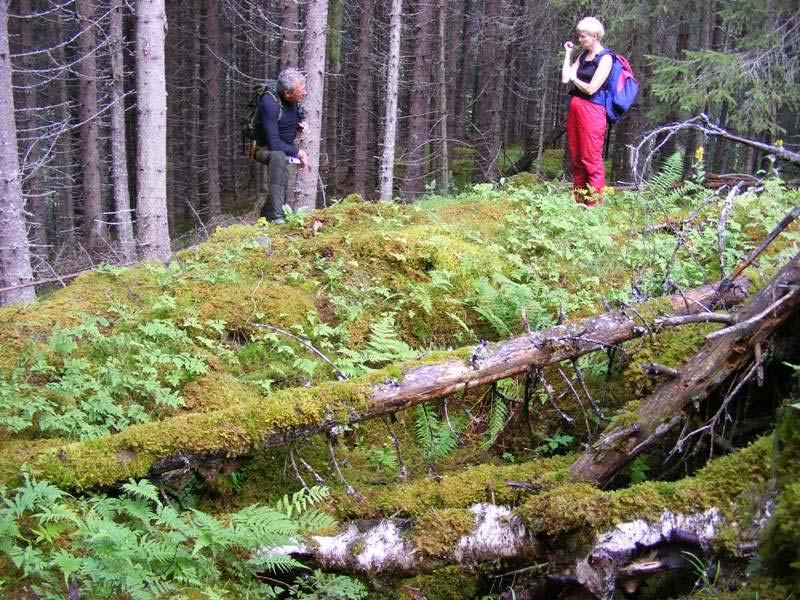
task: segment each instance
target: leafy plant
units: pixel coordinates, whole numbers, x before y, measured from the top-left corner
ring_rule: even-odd
[[[456,448],[460,441],[460,435],[467,423],[467,419],[463,414],[451,415],[447,418],[439,419],[428,403],[415,406],[415,427],[417,440],[427,460],[437,460],[443,458]]]
[[[372,448],[369,453],[367,460],[368,464],[372,465],[376,467],[385,469],[388,471],[393,472],[397,470],[399,462],[395,449],[386,445],[381,448]]]
[[[31,350],[21,358],[20,365],[0,381],[0,426],[14,432],[28,431],[39,434],[88,439],[119,431],[130,425],[147,421],[154,415],[179,408],[184,403],[178,392],[185,384],[208,371],[207,351],[231,362],[235,358],[213,335],[219,336],[224,329],[224,322],[216,320],[201,321],[188,315],[182,325],[168,319],[154,319],[138,324],[134,321],[120,321],[112,332],[108,319],[84,314],[82,321],[74,326],[54,328],[48,340],[46,352]],[[118,311],[130,315],[129,311]]]
[[[287,591],[289,598],[295,598],[301,600],[360,600],[369,596],[366,588],[357,580],[346,576],[324,573],[318,569],[311,574],[299,577]]]
[[[26,479],[22,486],[10,493],[0,488],[0,551],[29,583],[36,594],[46,597],[65,597],[71,584],[85,597],[110,598],[122,595],[138,600],[170,595],[180,599],[193,590],[207,598],[244,597],[250,594],[268,598],[277,596],[278,588],[262,583],[257,576],[260,571],[285,572],[304,567],[290,556],[271,550],[290,543],[301,532],[331,527],[333,519],[311,507],[327,498],[327,489],[316,487],[287,496],[275,507],[253,505],[226,516],[218,517],[193,509],[182,512],[161,501],[159,490],[147,480],[130,481],[122,486],[122,495],[116,498],[100,495],[82,499],[73,498],[48,483]]]
[[[375,321],[370,327],[370,333],[367,343],[360,350],[352,350],[344,347],[340,352],[345,358],[341,366],[344,372],[350,375],[359,375],[369,368],[379,367],[387,363],[411,359],[417,354],[413,349],[400,339],[395,322],[393,313],[384,313],[379,320]]]
[[[551,455],[556,453],[561,450],[568,448],[574,441],[574,437],[568,434],[559,432],[552,436],[545,438],[542,444],[533,449],[535,453],[546,455]]]

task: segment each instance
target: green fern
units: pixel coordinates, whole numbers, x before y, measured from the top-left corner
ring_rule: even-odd
[[[364,347],[358,350],[342,349],[341,353],[345,358],[341,368],[349,375],[360,375],[365,369],[379,367],[387,363],[411,359],[416,356],[416,352],[400,339],[393,313],[384,313],[380,319],[370,325],[370,335]]]
[[[488,426],[481,446],[485,449],[490,448],[496,441],[498,436],[504,428],[508,417],[508,408],[502,398],[496,394],[492,394],[491,405],[488,422]]]
[[[173,506],[162,503],[158,489],[146,480],[130,481],[122,486],[123,495],[119,497],[94,496],[87,499],[74,499],[50,484],[27,479],[12,493],[0,487],[0,555],[5,555],[17,573],[8,574],[15,578],[24,576],[39,596],[65,597],[71,581],[77,585],[83,596],[94,598],[127,597],[141,599],[198,592],[207,597],[275,597],[277,590],[260,582],[257,577],[258,571],[285,572],[304,567],[292,557],[269,550],[290,543],[303,531],[334,526],[334,520],[312,507],[329,496],[326,488],[316,487],[284,497],[276,507],[253,505],[226,516],[213,516],[198,510],[179,512]]]
[[[426,459],[431,460],[438,460],[446,456],[457,447],[460,441],[459,435],[467,423],[465,416],[461,414],[450,416],[449,422],[445,419],[439,419],[428,403],[417,405],[415,409],[415,429],[418,442]]]

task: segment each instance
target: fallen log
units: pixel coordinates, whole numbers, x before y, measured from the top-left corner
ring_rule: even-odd
[[[737,383],[730,397],[757,373],[764,359],[761,349],[766,348],[771,336],[785,323],[796,314],[800,301],[800,254],[798,254],[757,294],[743,306],[736,316],[735,323],[708,336],[706,344],[675,375],[659,387],[637,407],[633,421],[607,432],[572,465],[570,471],[572,478],[603,486],[607,485],[619,471],[643,451],[659,440],[680,421],[679,415],[688,405],[703,401],[733,376],[750,368]]]
[[[734,455],[712,461],[695,476],[672,482],[649,482],[626,490],[604,491],[586,485],[548,479],[517,499],[516,506],[483,502],[427,510],[414,516],[347,521],[336,535],[312,536],[290,547],[264,547],[258,553],[291,555],[308,564],[353,574],[388,574],[399,577],[429,573],[450,565],[502,580],[522,593],[549,584],[552,594],[535,594],[531,597],[557,597],[553,587],[574,587],[604,599],[611,599],[618,588],[637,583],[650,575],[676,568],[690,569],[682,549],[702,557],[722,551],[715,543],[721,531],[737,530],[737,540],[728,539],[728,550],[740,556],[748,556],[767,521],[761,510],[754,517],[751,504],[754,492],[769,498],[769,474],[774,467],[768,449],[775,443],[769,435]],[[402,512],[399,504],[384,506],[384,512]],[[452,481],[440,481],[438,485],[451,490]]]
[[[442,362],[408,367],[400,379],[393,378],[388,371],[374,373],[356,381],[330,382],[315,387],[280,390],[263,399],[242,401],[209,413],[189,413],[159,421],[132,426],[120,433],[89,441],[68,443],[52,442],[20,444],[23,448],[5,448],[0,459],[0,481],[14,483],[20,465],[25,461],[33,474],[65,488],[76,489],[109,485],[132,478],[144,477],[162,483],[173,477],[184,478],[197,472],[207,479],[214,476],[204,465],[220,463],[224,470],[226,458],[248,455],[254,448],[284,445],[310,435],[386,415],[422,402],[466,390],[525,372],[532,366],[541,367],[576,358],[599,349],[609,348],[653,331],[642,315],[660,312],[665,316],[707,314],[714,319],[708,300],[719,297],[713,284],[638,308],[613,310],[579,322],[556,326],[511,339],[495,345],[482,345],[474,351],[468,348],[442,355]],[[740,279],[716,305],[730,306],[739,303],[745,296],[746,279]],[[664,321],[665,325],[679,325],[681,321]]]

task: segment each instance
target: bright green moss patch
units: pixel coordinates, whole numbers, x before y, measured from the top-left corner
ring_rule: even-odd
[[[460,538],[470,533],[474,529],[475,521],[474,515],[468,509],[442,509],[428,511],[416,521],[412,540],[415,546],[423,555],[433,557],[445,557],[446,553],[454,548]]]
[[[407,515],[421,515],[433,508],[465,508],[476,503],[494,501],[499,504],[510,504],[518,499],[520,492],[509,487],[506,482],[510,480],[531,482],[532,486],[545,488],[552,485],[556,472],[564,469],[574,460],[575,456],[560,456],[513,465],[498,466],[487,464],[470,467],[461,472],[448,474],[437,481],[427,478],[405,485],[390,486],[371,495],[370,502],[387,514],[398,512]]]
[[[527,500],[517,511],[529,524],[531,531],[553,537],[574,532],[589,532],[593,535],[618,523],[636,519],[657,520],[665,509],[678,513],[691,514],[717,507],[729,522],[742,515],[742,511],[747,510],[749,501],[739,500],[741,496],[766,488],[771,468],[771,435],[732,455],[714,460],[692,477],[675,482],[647,482],[619,490],[606,492],[584,483],[566,483]]]
[[[461,600],[475,597],[478,591],[477,575],[455,566],[439,569],[429,574],[403,580],[400,587],[400,599],[405,600],[413,600],[420,597],[441,600]]]

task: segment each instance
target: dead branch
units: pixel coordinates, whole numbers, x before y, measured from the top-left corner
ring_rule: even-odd
[[[746,327],[733,326],[727,329],[725,335],[710,337],[701,350],[691,357],[676,377],[664,383],[640,405],[636,412],[638,429],[629,433],[616,429],[608,433],[607,437],[622,433],[627,434],[615,440],[614,447],[599,452],[594,447],[584,453],[570,468],[573,478],[603,485],[608,484],[618,472],[645,448],[644,440],[653,443],[667,432],[660,426],[669,422],[689,404],[703,400],[731,377],[752,364],[756,346],[766,342],[786,321],[794,316],[800,303],[800,294],[794,293],[800,285],[800,252],[754,297],[741,310],[739,319]],[[776,296],[781,298],[779,302],[773,301]]]
[[[772,145],[735,135],[711,122],[707,115],[701,114],[683,122],[670,124],[656,128],[645,135],[637,146],[633,147],[632,168],[634,179],[637,185],[641,185],[644,181],[644,174],[649,171],[653,158],[662,147],[673,137],[683,130],[694,130],[703,132],[707,136],[716,136],[764,151],[788,162],[800,165],[800,154],[790,151],[783,147]]]

